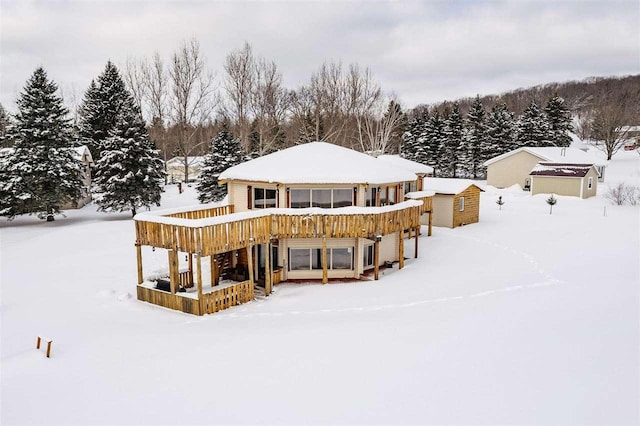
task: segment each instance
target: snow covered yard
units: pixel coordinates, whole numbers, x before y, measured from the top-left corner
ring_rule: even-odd
[[[135,301],[136,273],[133,224],[128,214],[97,214],[91,205],[49,224],[27,217],[0,223],[2,424],[105,424],[314,423],[581,424],[630,424],[639,422],[640,335],[639,304],[640,219],[638,207],[614,207],[602,198],[608,183],[640,183],[640,160],[635,152],[620,152],[611,163],[598,197],[582,200],[561,196],[551,215],[544,196],[491,188],[482,195],[480,223],[452,230],[435,227],[433,237],[421,236],[419,258],[407,260],[405,270],[386,270],[379,281],[322,285],[280,284],[271,297],[200,318]],[[195,204],[192,187],[179,196],[175,187],[169,187],[162,208]],[[34,349],[37,334],[54,339],[51,360]],[[146,275],[159,263],[164,253],[144,251]],[[413,256],[413,241],[407,241],[405,256]],[[505,202],[501,212],[495,202],[500,194]]]

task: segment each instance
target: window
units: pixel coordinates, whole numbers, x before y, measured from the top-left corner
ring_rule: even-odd
[[[396,187],[389,187],[388,190],[388,201],[387,199],[388,205],[392,205],[396,203]]]
[[[408,181],[404,184],[405,189],[404,191],[406,195],[408,193],[417,191],[417,181],[412,181],[414,182]]]
[[[592,189],[593,187],[593,177],[589,177],[588,180],[588,189]]]
[[[354,189],[348,188],[343,189],[289,189],[290,204],[290,208],[304,208],[309,207],[332,208],[351,206],[354,205]]]
[[[289,248],[289,271],[306,270],[322,270],[322,252],[321,248],[301,249]],[[328,269],[339,270],[353,270],[353,246],[346,248],[327,248],[327,257]]]
[[[377,189],[375,188],[370,188],[366,190],[365,202],[365,206],[367,207],[371,207],[376,206],[376,197]]]
[[[275,208],[276,206],[277,191],[274,189],[254,188],[253,208],[257,209],[268,208]]]
[[[381,187],[383,188],[379,188],[380,198],[379,203],[380,201],[380,206],[385,206],[388,204],[387,199],[387,188],[385,187]]]
[[[380,196],[380,206],[392,205],[397,202],[397,195],[399,186],[395,185],[393,186],[381,187],[379,188]]]
[[[464,211],[465,207],[465,199],[464,197],[460,197],[459,200],[459,204],[458,208],[460,212]]]
[[[364,247],[364,249],[363,264],[364,268],[370,267],[374,265],[374,245],[372,244]]]
[[[290,208],[306,208],[311,206],[311,197],[309,189],[290,189]]]

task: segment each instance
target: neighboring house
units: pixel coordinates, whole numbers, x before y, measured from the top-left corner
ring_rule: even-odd
[[[199,178],[200,172],[204,164],[205,158],[204,156],[191,156],[187,157],[174,157],[166,162],[167,176],[169,183],[179,182],[183,182],[185,178],[185,162],[188,169],[188,178],[190,182]]]
[[[80,208],[91,202],[92,171],[91,171],[94,166],[93,158],[87,146],[84,145],[76,148],[69,148],[71,151],[74,158],[81,162],[81,167],[80,176],[83,183],[83,187],[81,191],[81,195],[79,199],[61,206],[64,209],[71,209]],[[0,151],[0,166],[7,161],[8,156],[13,152],[14,148],[2,148]]]
[[[575,196],[582,198],[588,198],[596,195],[598,180],[598,172],[593,164],[577,164],[555,163],[541,162],[533,168],[530,174],[531,178],[531,191],[532,195],[541,194],[539,193]]]
[[[487,184],[499,188],[506,188],[517,184],[527,191],[531,186],[530,172],[541,162],[547,162],[567,164],[593,164],[596,168],[600,181],[604,181],[605,169],[608,162],[597,155],[575,148],[545,147],[522,147],[486,161],[483,165],[487,167]]]
[[[425,199],[404,201],[405,183],[416,181],[416,174],[359,152],[325,142],[312,142],[273,153],[232,167],[220,174],[220,184],[227,184],[229,206],[204,208],[195,210],[142,213],[136,216],[136,240],[138,252],[138,299],[174,309],[199,315],[216,311],[253,299],[254,283],[264,287],[266,296],[270,293],[273,284],[285,280],[321,280],[324,284],[331,279],[358,279],[370,271],[377,280],[380,267],[394,263],[401,269],[404,264],[404,242],[406,234],[415,237],[415,257],[418,251],[418,232]],[[169,249],[169,274],[170,292],[159,290],[145,281],[142,270],[142,245]],[[178,261],[186,253],[189,260],[189,270],[179,272]],[[209,258],[210,270],[202,274],[201,256]],[[225,284],[223,279],[231,277],[232,281]],[[193,255],[197,262],[194,275]],[[182,294],[177,287],[187,290]]]
[[[400,157],[399,155],[379,155],[377,159],[400,168],[410,171],[416,174],[417,178],[415,181],[405,183],[405,193],[420,191],[422,191],[422,181],[424,177],[433,176],[434,171],[433,167]]]
[[[423,182],[423,190],[435,193],[433,197],[433,225],[436,226],[453,228],[464,225],[479,222],[480,193],[485,191],[477,185],[474,181],[466,179],[444,178],[425,178]],[[421,220],[425,220],[424,216]]]
[[[76,148],[71,148],[74,158],[80,161],[82,165],[81,173],[80,173],[83,186],[81,193],[81,197],[74,203],[70,203],[64,206],[65,209],[80,208],[91,202],[92,198],[91,192],[92,182],[92,169],[94,166],[94,162],[91,154],[87,146],[84,145]]]

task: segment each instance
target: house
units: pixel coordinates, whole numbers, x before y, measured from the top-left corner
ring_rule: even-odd
[[[576,164],[540,162],[533,169],[530,174],[531,180],[531,191],[532,195],[543,193],[571,196],[576,196],[582,198],[588,198],[596,195],[598,180],[598,173],[596,167],[592,164]]]
[[[91,192],[92,182],[92,169],[94,166],[94,162],[91,153],[87,146],[83,145],[75,148],[71,148],[72,154],[75,159],[81,162],[82,166],[80,174],[83,185],[80,198],[74,202],[64,206],[65,209],[80,208],[91,202],[92,198]]]
[[[412,172],[416,174],[417,178],[415,181],[405,183],[405,193],[420,191],[422,191],[422,180],[428,176],[433,176],[434,171],[433,167],[427,165],[403,158],[398,155],[379,155],[377,159],[392,165]]]
[[[415,237],[415,257],[418,253],[418,236],[425,200],[404,200],[405,183],[417,181],[416,174],[347,148],[322,142],[312,142],[283,150],[231,167],[219,175],[219,182],[227,185],[229,205],[221,207],[206,207],[184,210],[142,213],[136,216],[136,242],[138,261],[138,299],[163,306],[199,315],[216,311],[253,299],[254,284],[268,296],[277,282],[296,280],[317,280],[325,283],[333,279],[359,279],[366,273],[378,280],[380,267],[397,263],[399,269],[404,266],[404,241],[407,235]],[[168,292],[157,288],[143,274],[141,248],[145,245],[168,250],[169,272],[165,283]],[[189,261],[187,267],[181,270],[179,263],[183,256]]]
[[[506,188],[517,184],[527,191],[531,186],[530,172],[541,162],[546,162],[566,164],[591,164],[595,166],[598,173],[598,180],[604,180],[606,166],[608,162],[597,155],[575,148],[547,147],[522,147],[486,161],[483,165],[487,167],[487,184],[499,188]]]
[[[429,216],[429,220],[433,214],[432,222],[434,226],[454,228],[460,226],[478,222],[479,218],[480,193],[485,191],[477,185],[474,181],[466,179],[444,178],[425,178],[423,181],[423,191],[429,191],[434,193],[432,202],[433,208],[433,212]],[[425,217],[420,218],[424,224]],[[409,198],[413,195],[409,193]]]
[[[166,164],[167,177],[169,182],[181,182],[185,180],[185,167],[188,171],[188,179],[190,182],[198,179],[201,169],[204,165],[205,156],[190,156],[186,157],[180,156],[182,157],[175,157],[167,161]]]
[[[91,202],[92,198],[91,194],[92,180],[92,169],[94,166],[94,162],[91,154],[87,146],[83,145],[79,147],[69,148],[73,157],[81,163],[80,177],[83,183],[80,198],[74,201],[68,203],[62,206],[63,209],[73,209],[80,208]],[[0,151],[0,168],[10,158],[9,156],[14,152],[14,148],[2,148]]]

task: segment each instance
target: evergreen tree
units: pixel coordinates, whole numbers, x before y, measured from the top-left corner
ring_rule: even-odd
[[[223,200],[227,193],[227,185],[218,185],[218,175],[228,168],[246,161],[246,157],[238,140],[233,138],[229,132],[226,122],[222,129],[211,141],[209,153],[206,155],[204,165],[201,171],[201,177],[197,188],[200,202],[204,203]]]
[[[515,149],[518,147],[515,143],[514,136],[514,120],[513,113],[508,110],[505,103],[494,105],[489,115],[487,121],[486,143],[482,151],[482,155],[485,161],[494,157]]]
[[[516,125],[516,143],[518,147],[526,146],[535,147],[551,146],[550,135],[550,131],[546,117],[542,113],[538,105],[533,101],[525,110]]]
[[[99,207],[99,211],[124,211],[131,210],[134,217],[140,207],[150,207],[154,205],[160,205],[162,187],[165,177],[164,165],[157,150],[149,138],[145,124],[142,120],[138,109],[134,106],[133,101],[127,94],[114,129],[110,130],[110,136],[103,141],[102,155],[96,163],[94,174],[94,188],[95,200]]]
[[[444,144],[442,152],[442,162],[449,165],[444,170],[444,177],[457,177],[462,173],[467,161],[467,148],[463,136],[463,122],[458,103],[456,101],[446,119],[444,130]]]
[[[116,66],[112,62],[108,61],[103,72],[96,81],[92,81],[85,94],[83,102],[79,110],[79,135],[82,142],[88,146],[94,159],[99,159],[106,139],[110,137],[118,122],[121,111],[130,100],[130,96]]]
[[[402,143],[400,151],[401,157],[413,161],[420,162],[421,158],[420,151],[422,148],[421,146],[424,141],[422,135],[424,128],[429,117],[427,108],[421,109],[423,110],[415,111],[412,119],[407,124],[405,130],[402,135]]]
[[[573,131],[570,110],[566,107],[564,99],[560,97],[556,94],[548,100],[545,111],[550,130],[552,144],[559,147],[568,147],[571,143],[571,139],[569,132]]]
[[[467,115],[465,138],[467,147],[467,169],[469,174],[475,179],[479,177],[481,173],[482,163],[486,160],[485,155],[487,142],[486,135],[487,126],[486,123],[485,111],[479,96],[476,96]]]
[[[10,141],[8,140],[7,135],[8,128],[10,124],[10,117],[8,113],[0,103],[0,148],[5,147],[10,145]]]
[[[80,196],[83,185],[80,176],[81,164],[74,158],[71,148],[71,126],[67,118],[68,110],[64,107],[62,99],[56,95],[58,89],[56,84],[49,80],[44,69],[40,67],[33,73],[17,100],[18,112],[15,116],[15,122],[9,131],[9,136],[15,144],[12,152],[3,158],[2,177],[0,181],[0,215],[7,216],[11,219],[20,214],[35,214],[40,218],[50,221],[54,220],[54,215],[61,214],[61,210],[65,204],[76,201]]]
[[[446,176],[446,172],[449,167],[448,159],[444,157],[445,143],[445,122],[441,117],[438,111],[434,109],[424,129],[423,137],[421,137],[422,143],[421,158],[420,162],[434,168],[434,176]]]

